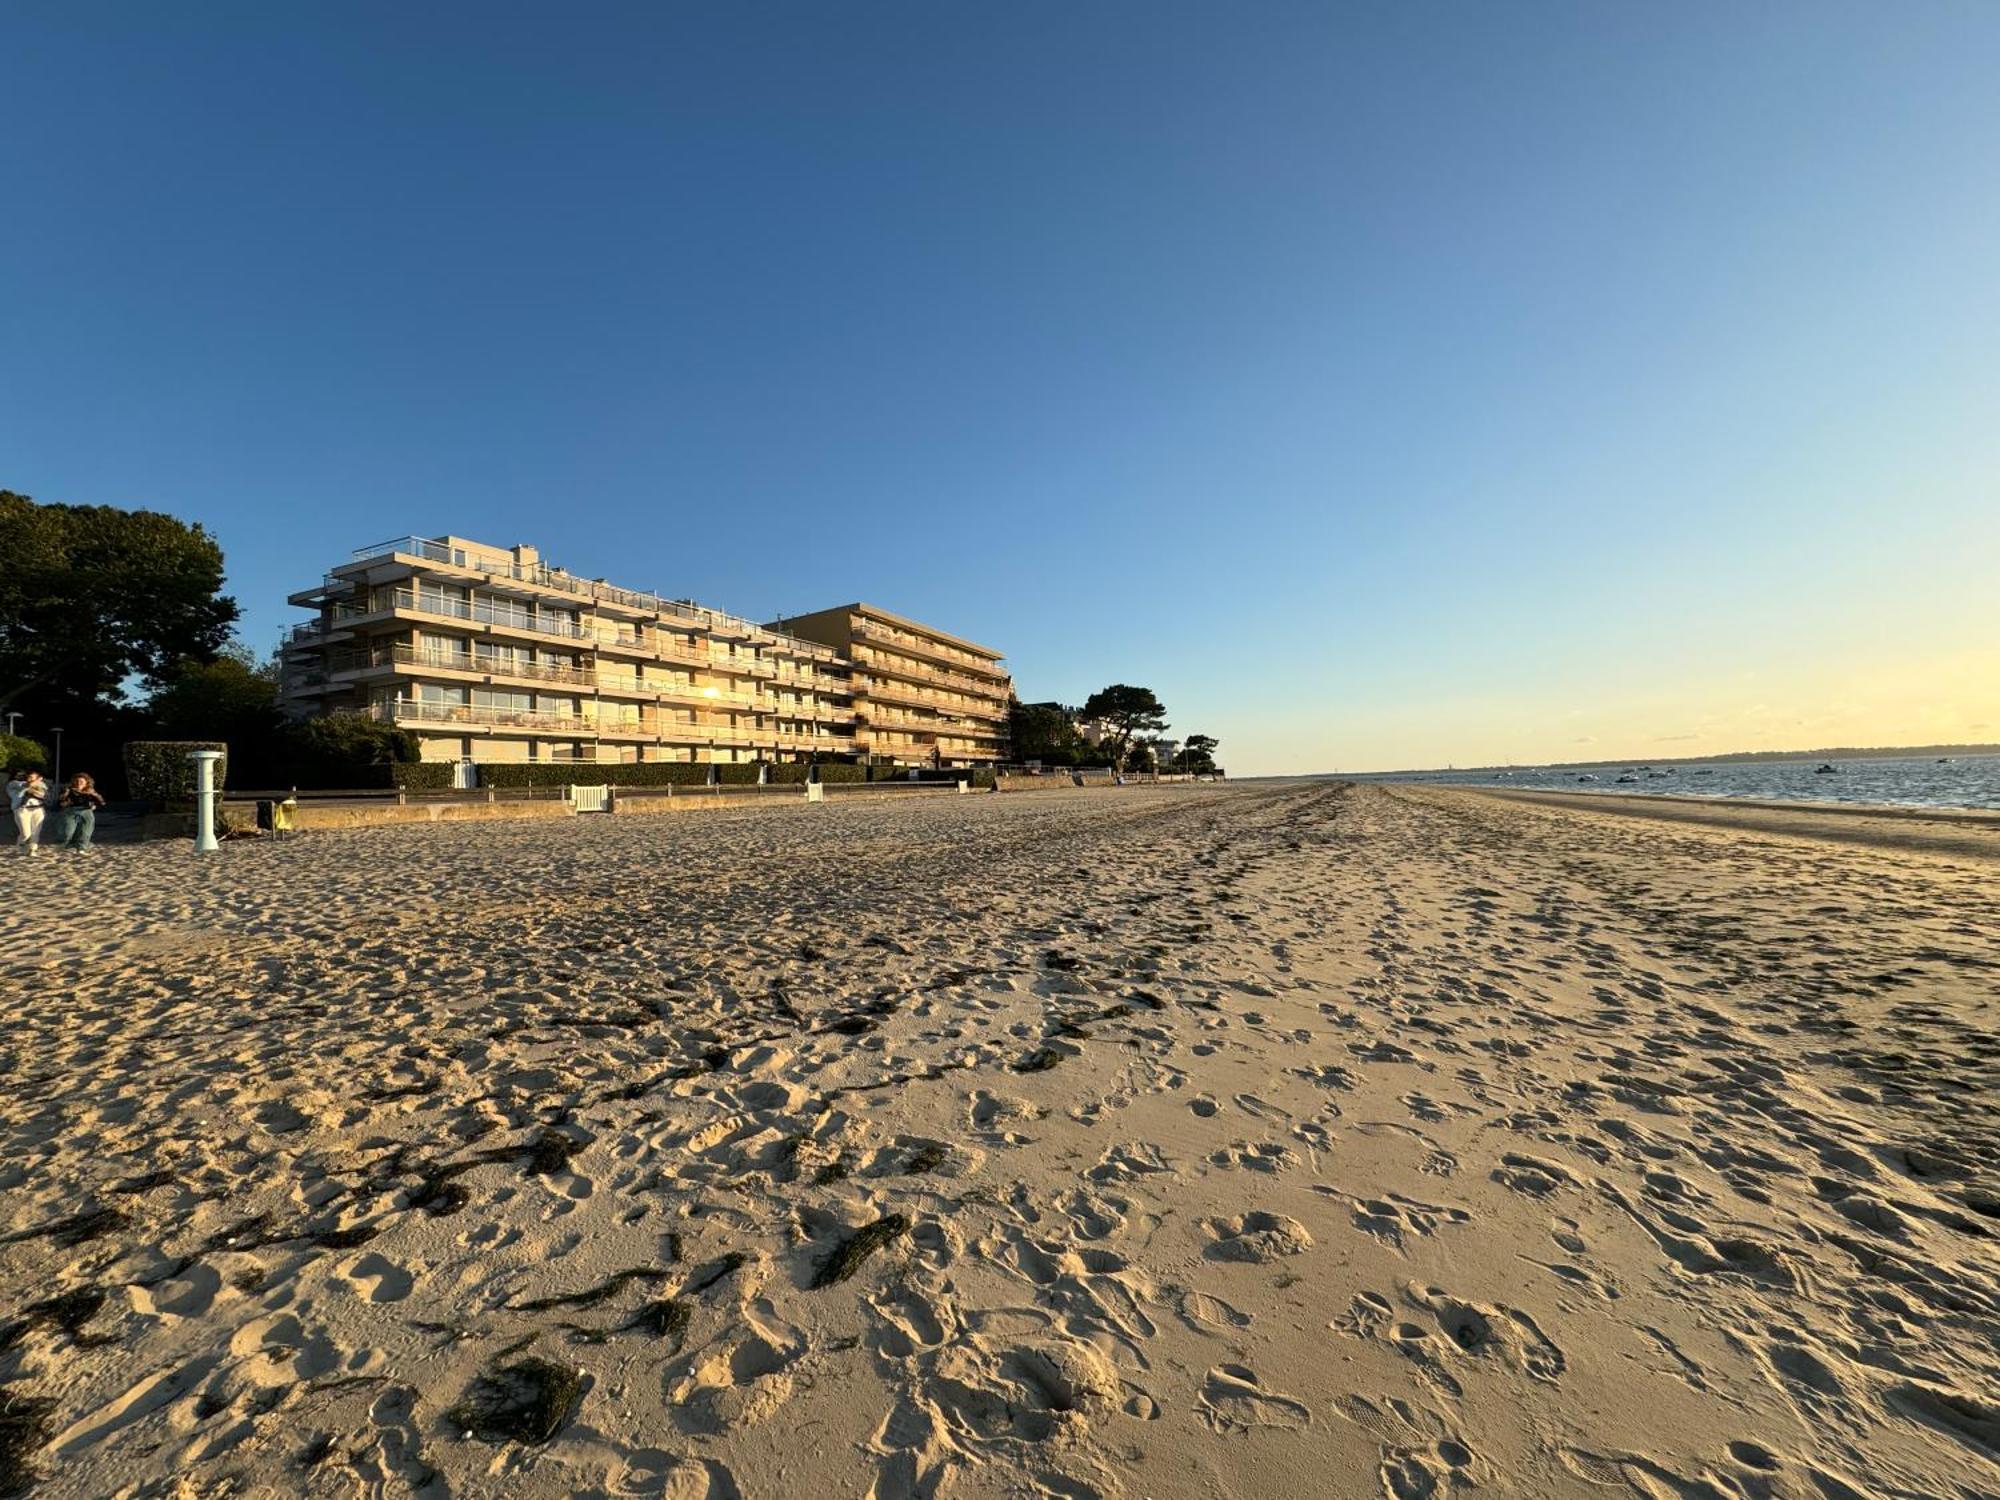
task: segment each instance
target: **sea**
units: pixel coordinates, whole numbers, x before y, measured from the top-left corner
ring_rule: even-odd
[[[1557,769],[1521,767],[1363,774],[1348,779],[1600,792],[1635,795],[1683,795],[2000,810],[2000,755],[1979,755],[1947,758],[1845,758],[1828,761],[1754,761],[1692,765],[1654,765],[1641,762],[1603,767]],[[1819,764],[1831,765],[1831,772],[1819,773]]]

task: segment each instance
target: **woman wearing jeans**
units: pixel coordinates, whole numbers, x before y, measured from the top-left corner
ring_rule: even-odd
[[[104,806],[104,799],[95,791],[93,779],[87,774],[79,773],[70,779],[59,801],[60,818],[57,841],[60,847],[88,850],[92,847],[96,812]]]

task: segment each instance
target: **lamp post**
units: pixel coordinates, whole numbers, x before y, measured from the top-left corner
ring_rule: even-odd
[[[17,734],[16,727],[18,719],[23,716],[17,711],[7,711],[6,716],[8,726],[7,731],[9,737],[13,737]]]

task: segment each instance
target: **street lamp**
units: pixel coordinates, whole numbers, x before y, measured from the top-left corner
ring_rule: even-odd
[[[16,726],[18,719],[23,715],[18,711],[8,711],[5,716],[8,724],[7,732],[10,738],[16,735]]]

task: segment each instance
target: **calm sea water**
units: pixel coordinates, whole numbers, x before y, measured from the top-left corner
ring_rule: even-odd
[[[1834,773],[1816,774],[1816,762],[1751,762],[1693,766],[1647,766],[1640,762],[1588,771],[1513,768],[1506,771],[1420,772],[1357,776],[1352,779],[1595,791],[1642,795],[1667,794],[2000,809],[2000,756],[1958,756],[1942,764],[1934,758],[1845,759],[1832,762]],[[1620,783],[1620,776],[1633,776],[1635,781]]]

